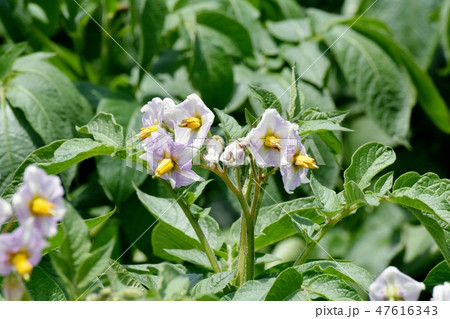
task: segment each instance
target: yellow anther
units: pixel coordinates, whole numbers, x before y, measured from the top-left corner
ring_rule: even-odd
[[[274,136],[267,136],[265,139],[264,145],[270,148],[277,149],[275,150],[280,151],[282,147],[282,146],[280,143],[280,139]]]
[[[16,268],[19,275],[23,277],[25,280],[29,280],[33,267],[29,261],[28,260],[29,255],[26,251],[22,250],[16,253],[12,254],[11,253],[10,260],[11,264],[13,264]]]
[[[165,158],[159,162],[157,168],[156,168],[154,177],[159,177],[169,172],[173,169],[175,165],[173,160],[169,158]]]
[[[192,117],[184,119],[183,119],[179,125],[179,127],[186,127],[191,129],[194,130],[198,128],[202,125],[201,120],[200,118],[196,117]]]
[[[30,209],[32,214],[38,216],[53,216],[52,211],[54,207],[53,203],[49,202],[44,199],[40,197],[37,197],[32,200],[30,204]]]
[[[140,136],[141,140],[143,140],[149,137],[150,137],[153,132],[157,131],[157,125],[152,125],[154,126],[145,127],[141,128],[140,131]]]
[[[297,166],[301,166],[305,168],[314,169],[318,169],[319,167],[320,166],[316,165],[314,158],[313,158],[303,155],[300,154],[295,157],[295,165]]]
[[[387,285],[385,293],[385,300],[388,301],[402,301],[404,300],[400,293],[399,294],[398,288],[394,285],[396,284],[391,284]]]

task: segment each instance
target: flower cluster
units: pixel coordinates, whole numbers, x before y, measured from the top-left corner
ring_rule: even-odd
[[[417,301],[422,291],[425,290],[425,284],[417,281],[401,272],[396,267],[390,266],[381,273],[369,287],[369,296],[371,301]],[[446,282],[444,284],[435,286],[433,290],[433,294],[432,301],[450,301],[450,283]]]
[[[0,275],[5,276],[18,274],[27,281],[30,277],[33,267],[37,265],[40,261],[42,256],[42,251],[47,245],[46,238],[54,236],[57,231],[57,224],[63,217],[66,211],[64,205],[63,199],[64,191],[60,179],[56,176],[51,176],[41,169],[34,166],[30,166],[26,168],[24,175],[24,182],[12,199],[12,206],[6,201],[0,198],[0,224],[6,224],[0,236]],[[14,224],[17,219],[20,225],[11,232],[7,232]]]
[[[275,167],[280,168],[285,190],[290,193],[301,184],[309,182],[306,176],[309,169],[314,169],[318,168],[313,158],[308,156],[299,136],[297,125],[283,119],[275,109],[267,109],[264,113],[259,124],[248,133],[246,137],[237,139],[225,147],[223,140],[220,136],[214,136],[207,138],[214,120],[214,115],[197,95],[191,93],[186,100],[177,105],[170,99],[155,98],[140,109],[144,114],[142,119],[143,125],[140,132],[140,136],[146,151],[140,158],[146,160],[155,177],[169,180],[173,188],[188,185],[202,178],[192,171],[192,161],[206,143],[206,150],[202,157],[208,167],[215,167],[220,162],[226,167],[234,168],[247,164],[246,157],[248,154],[259,168]]]

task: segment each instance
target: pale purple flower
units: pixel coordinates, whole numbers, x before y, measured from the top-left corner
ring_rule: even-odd
[[[224,149],[224,142],[222,138],[222,137],[216,135],[211,138],[207,139],[206,144],[206,153],[203,157],[209,166],[213,166],[219,162],[220,155],[223,153]]]
[[[275,109],[266,109],[258,126],[250,131],[248,135],[250,149],[256,162],[259,167],[269,167],[273,166],[277,167],[288,164],[287,157],[287,149],[293,134],[297,127],[297,126],[283,119]]]
[[[230,167],[237,167],[245,164],[245,151],[248,146],[248,140],[245,138],[239,138],[227,146],[221,155],[220,160],[225,166]]]
[[[28,218],[33,217],[35,227],[46,237],[50,237],[56,234],[57,230],[57,224],[63,217],[66,211],[63,200],[64,190],[61,184],[60,177],[49,175],[42,169],[35,166],[28,166],[25,171],[23,184],[13,197],[12,201],[13,207],[19,221],[23,224]]]
[[[27,221],[10,233],[6,233],[0,234],[0,276],[8,276],[13,271],[17,271],[24,279],[28,280],[34,266],[35,266],[40,262],[42,255],[42,250],[47,246],[47,242],[43,239],[41,234],[33,224],[34,217],[30,217]]]
[[[425,285],[421,282],[419,282],[401,272],[396,267],[390,266],[381,273],[369,287],[369,296],[371,301],[397,301],[401,300],[408,301],[417,301],[420,295],[421,291],[425,289]]]
[[[214,120],[214,115],[196,94],[191,94],[181,103],[176,106],[171,113],[167,115],[167,121],[171,120],[173,123],[173,127],[175,134],[175,142],[187,145],[198,149],[202,146],[207,135]]]
[[[174,142],[170,136],[168,134],[144,146],[147,152],[140,157],[147,161],[149,166],[154,173],[154,177],[159,177],[163,179],[168,180],[173,188],[190,185],[196,181],[202,181],[203,179],[192,170],[192,160],[198,151],[198,150],[180,143]]]
[[[444,284],[438,285],[433,288],[433,297],[430,299],[433,301],[450,301],[450,284],[449,282],[445,282]]]
[[[2,224],[9,219],[12,215],[13,214],[11,206],[7,201],[2,198],[0,198],[0,228]]]
[[[161,126],[163,124],[164,116],[164,109],[166,104],[173,103],[173,101],[167,98],[163,100],[159,98],[154,98],[140,109],[143,113],[142,122],[143,126],[140,130],[140,137],[144,142],[148,142],[158,136],[159,136],[162,129]]]
[[[315,169],[319,167],[315,164],[315,160],[307,155],[305,147],[302,145],[301,140],[298,134],[294,134],[288,146],[287,153],[287,159],[289,164],[281,166],[280,170],[281,172],[284,187],[287,193],[291,194],[296,188],[302,184],[310,182],[307,175],[309,169]]]

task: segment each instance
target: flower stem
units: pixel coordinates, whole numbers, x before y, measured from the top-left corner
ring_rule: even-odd
[[[182,210],[188,219],[196,234],[205,252],[214,272],[218,273],[222,271],[219,265],[213,250],[209,244],[206,237],[203,232],[203,231],[198,223],[198,220],[195,218],[190,209],[184,200],[184,199],[177,195],[174,189],[165,181],[161,180],[165,186],[171,194],[175,199]]]

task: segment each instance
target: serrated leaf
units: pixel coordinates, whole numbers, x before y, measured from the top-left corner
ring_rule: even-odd
[[[302,286],[303,278],[301,274],[297,270],[293,268],[288,268],[279,274],[270,289],[267,293],[264,300],[269,301],[282,301],[287,299],[294,294],[301,290]]]
[[[93,136],[95,140],[106,145],[111,146],[118,148],[123,146],[124,142],[123,127],[116,123],[113,115],[109,113],[99,113],[87,124],[77,129],[79,133],[89,134]]]
[[[344,173],[345,182],[352,181],[356,182],[362,191],[369,186],[373,177],[385,168],[393,163],[396,157],[392,148],[376,143],[367,143],[356,150],[352,157],[351,163]]]
[[[221,123],[219,125],[224,131],[228,141],[232,141],[242,137],[243,133],[243,129],[242,128],[237,121],[233,117],[218,109],[214,109]]]
[[[29,281],[25,282],[27,291],[29,292],[33,301],[68,301],[63,291],[53,278],[46,273],[41,267],[38,266],[33,269],[32,275]]]
[[[231,281],[234,277],[236,270],[232,270],[230,271],[225,271],[220,273],[214,274],[207,278],[202,280],[195,285],[192,289],[191,294],[195,299],[204,295],[212,295],[218,293],[224,289]]]
[[[218,11],[200,11],[197,15],[197,23],[202,24],[211,28],[219,32],[228,37],[244,56],[253,56],[253,48],[251,39],[249,34],[246,28],[237,21],[231,17],[224,14]]]
[[[252,94],[261,104],[264,109],[272,108],[276,109],[281,116],[283,115],[282,108],[282,106],[275,94],[265,89],[249,85],[250,90]]]
[[[331,49],[343,73],[360,104],[364,106],[368,115],[395,140],[400,143],[406,144],[407,135],[409,128],[412,107],[415,102],[415,94],[411,87],[408,75],[400,68],[394,62],[377,44],[353,31],[340,26],[335,26],[323,36],[328,45],[332,44]]]
[[[379,195],[383,196],[384,195],[392,188],[393,184],[393,180],[394,172],[389,172],[380,177],[376,182],[374,186],[374,192]]]

